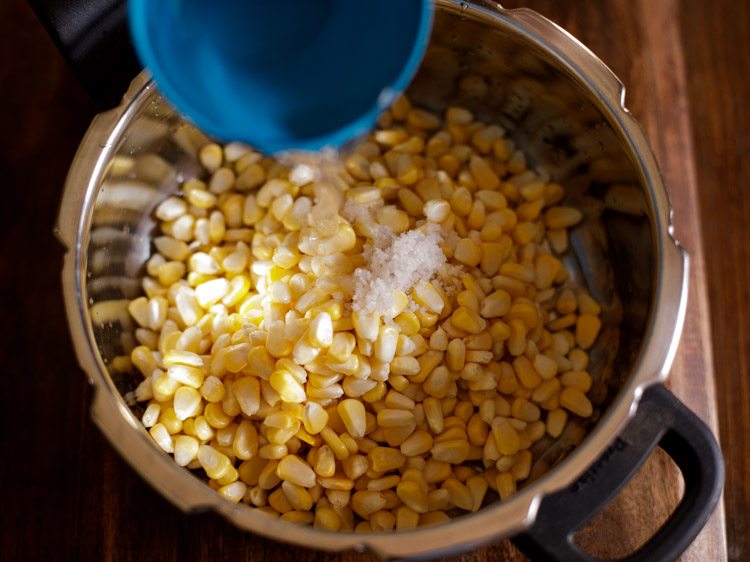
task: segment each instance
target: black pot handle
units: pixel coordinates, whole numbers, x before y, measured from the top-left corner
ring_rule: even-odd
[[[649,388],[644,392],[635,416],[605,453],[569,488],[546,497],[541,502],[536,520],[526,532],[513,538],[513,542],[534,561],[592,562],[596,561],[573,543],[573,536],[607,504],[631,478],[657,445],[670,456],[681,470],[685,485],[684,497],[670,518],[654,536],[636,552],[622,560],[629,562],[654,562],[675,560],[687,549],[702,528],[718,502],[723,485],[724,467],[720,449],[713,435],[703,422],[661,384]]]
[[[103,107],[111,107],[117,105],[133,79],[141,68],[133,47],[127,22],[127,5],[123,0],[28,0],[30,4],[76,75],[95,101]]]

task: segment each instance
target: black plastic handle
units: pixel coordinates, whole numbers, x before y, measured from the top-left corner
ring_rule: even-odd
[[[28,0],[30,4],[76,75],[95,101],[103,107],[110,107],[119,103],[129,84],[141,68],[134,51],[127,23],[127,8],[124,0]]]
[[[610,447],[570,488],[546,497],[542,500],[535,523],[522,534],[513,538],[513,542],[534,561],[592,562],[596,560],[578,548],[572,537],[605,506],[631,478],[657,445],[667,452],[681,470],[685,485],[684,497],[670,518],[654,536],[637,551],[623,560],[627,562],[648,562],[673,561],[683,553],[695,538],[716,506],[723,486],[724,467],[720,449],[713,435],[703,422],[662,385],[657,385],[645,390],[635,416]]]

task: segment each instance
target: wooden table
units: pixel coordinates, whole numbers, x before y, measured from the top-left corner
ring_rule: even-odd
[[[71,158],[95,110],[22,0],[7,0],[0,5],[0,161],[4,185],[0,207],[0,356],[4,367],[0,417],[3,422],[2,497],[6,504],[0,512],[0,560],[222,560],[333,560],[338,558],[240,533],[214,515],[186,516],[173,508],[128,468],[88,419],[89,391],[70,348],[59,285],[62,249],[52,236],[61,187]],[[670,388],[715,429],[718,419],[727,465],[725,544],[724,511],[720,508],[682,560],[698,561],[745,560],[750,558],[750,439],[750,385],[747,371],[750,349],[747,311],[750,307],[750,248],[745,226],[750,220],[750,57],[750,6],[747,2],[695,0],[517,0],[505,4],[535,8],[573,33],[610,65],[628,87],[627,106],[643,124],[661,164],[674,204],[677,236],[692,254],[691,293],[687,323]],[[655,454],[633,483],[578,538],[593,554],[614,556],[627,553],[649,535],[678,502],[679,487],[673,466]],[[508,541],[458,558],[462,560],[524,560]],[[348,553],[341,560],[365,559]]]

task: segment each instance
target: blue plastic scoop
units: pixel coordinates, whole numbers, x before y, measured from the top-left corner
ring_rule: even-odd
[[[432,17],[431,0],[129,0],[130,24],[137,52],[164,96],[201,129],[223,140],[241,140],[268,154],[291,149],[316,150],[326,146],[338,147],[373,128],[380,113],[406,87],[416,71],[428,43]]]

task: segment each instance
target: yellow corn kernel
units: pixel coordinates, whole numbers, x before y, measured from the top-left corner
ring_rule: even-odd
[[[413,108],[408,111],[406,116],[407,124],[412,127],[422,130],[431,130],[439,128],[440,124],[440,120],[436,115],[426,110]]]
[[[425,414],[430,430],[435,434],[441,434],[444,428],[444,417],[440,401],[433,397],[428,397],[424,399],[423,404]]]
[[[580,349],[572,349],[568,354],[568,359],[570,360],[573,370],[584,370],[588,368],[589,362],[589,358],[588,354],[584,351]]]
[[[564,196],[564,191],[561,185],[554,183],[550,183],[545,185],[544,194],[545,205],[549,206],[554,205],[562,200]]]
[[[396,178],[402,185],[409,186],[413,185],[419,181],[420,177],[420,171],[413,158],[409,153],[402,153],[397,161],[396,170]]]
[[[265,459],[274,460],[278,460],[286,456],[290,452],[285,444],[279,444],[270,442],[264,445],[259,448],[258,456]]]
[[[429,507],[427,493],[419,483],[412,481],[400,481],[396,488],[396,493],[398,497],[403,503],[407,507],[414,512],[419,514],[428,512]]]
[[[473,496],[467,486],[455,478],[449,478],[442,483],[442,488],[448,490],[450,497],[450,502],[457,507],[469,511],[472,509],[474,502]]]
[[[346,332],[338,332],[334,334],[331,346],[328,350],[328,356],[339,362],[346,361],[351,355],[356,345],[356,340],[353,334]]]
[[[471,229],[478,230],[482,228],[485,218],[485,207],[483,202],[479,200],[475,200],[472,206],[472,208],[466,220],[466,225]]]
[[[584,215],[578,209],[571,207],[554,206],[547,209],[544,214],[544,223],[548,229],[556,229],[571,228],[580,222]]]
[[[444,304],[443,299],[438,291],[432,283],[425,281],[420,281],[415,287],[413,291],[414,295],[414,299],[416,303],[424,307],[432,313],[439,314],[444,310]]]
[[[565,387],[573,387],[579,389],[581,392],[586,393],[591,389],[592,381],[591,377],[588,372],[580,370],[582,371],[570,371],[563,373],[559,379],[560,383]]]
[[[533,389],[540,384],[542,379],[536,371],[531,361],[526,356],[518,356],[513,361],[513,368],[518,379],[522,386],[527,389]]]
[[[560,381],[556,378],[551,378],[553,379],[546,380],[539,384],[534,390],[532,394],[532,400],[540,404],[546,403],[549,400],[556,396],[560,389]]]
[[[205,377],[203,370],[200,368],[182,364],[176,364],[169,367],[167,371],[167,376],[172,379],[178,382],[196,389],[200,388],[204,381]]]
[[[601,320],[596,316],[589,314],[582,314],[577,318],[575,335],[576,343],[583,349],[589,349],[593,344],[597,337],[601,327]]]
[[[460,339],[457,338],[450,341],[447,347],[446,358],[447,365],[452,371],[457,372],[461,370],[465,363],[465,354],[466,352],[464,342]]]
[[[225,413],[220,403],[208,403],[204,410],[204,415],[206,420],[213,428],[220,429],[226,428],[232,421],[233,417]]]
[[[492,169],[485,159],[478,156],[471,156],[469,163],[469,170],[477,183],[480,189],[485,190],[494,190],[498,188],[500,184],[500,181],[497,175]]]
[[[467,424],[467,436],[468,440],[471,445],[483,446],[486,442],[489,431],[489,425],[483,419],[480,413],[476,413],[471,416]],[[494,403],[489,400],[485,400],[491,407],[491,411],[487,413],[487,408],[485,408],[486,417],[492,421],[489,416],[490,413],[494,420]]]
[[[276,468],[276,475],[282,480],[288,481],[299,486],[306,488],[310,488],[314,486],[316,481],[316,475],[310,465],[296,455],[287,455],[280,460]]]
[[[251,376],[249,377],[242,377],[234,381],[232,385],[232,391],[242,413],[248,416],[254,415],[258,410],[260,406],[260,396],[261,392],[259,380]]]
[[[302,413],[302,420],[305,429],[309,434],[314,435],[321,432],[328,422],[329,416],[327,411],[319,404],[315,402],[307,402],[304,407]]]
[[[432,511],[427,513],[419,515],[419,527],[424,527],[436,525],[447,522],[451,519],[448,515],[441,511]]]
[[[493,435],[497,449],[502,455],[513,455],[521,448],[521,440],[518,433],[505,417],[496,417],[493,421],[491,426]]]
[[[575,295],[571,289],[564,289],[559,296],[556,305],[556,310],[563,315],[567,315],[576,311],[577,307],[577,300]]]
[[[557,259],[548,255],[540,255],[535,260],[535,286],[541,290],[551,287],[557,277],[562,266],[561,262]]]
[[[385,532],[392,531],[396,524],[396,517],[388,511],[381,510],[372,514],[369,520],[371,528],[373,532]]]
[[[559,317],[552,321],[548,322],[547,327],[552,332],[560,331],[575,325],[577,321],[577,318],[575,314],[567,314],[567,315]]]
[[[451,314],[451,321],[454,326],[471,334],[479,334],[486,328],[487,322],[476,312],[471,310],[464,306],[460,306]]]
[[[581,314],[587,314],[597,316],[601,313],[601,308],[599,304],[589,295],[582,291],[577,294],[578,309]]]
[[[407,356],[405,357],[396,357],[390,364],[391,373],[399,375],[411,376],[420,373],[420,365],[417,359],[413,357]]]
[[[419,370],[417,375],[410,378],[410,382],[417,383],[423,382],[442,361],[444,356],[443,352],[434,350],[427,350],[421,354],[417,360],[419,365]],[[415,353],[419,353],[422,351],[415,351]]]
[[[294,510],[301,511],[308,511],[312,508],[313,502],[312,497],[307,489],[303,487],[286,480],[284,480],[281,485],[281,489],[286,497],[287,501]]]
[[[295,378],[292,373],[286,370],[277,370],[272,373],[269,379],[271,387],[278,393],[280,398],[285,402],[301,403],[306,400],[305,388]]]
[[[459,126],[467,125],[473,121],[474,117],[470,111],[461,107],[453,106],[446,109],[445,119],[448,124],[453,125],[461,125]]]
[[[268,502],[272,508],[278,512],[283,515],[292,511],[293,509],[285,494],[284,493],[282,488],[278,488],[268,495]]]
[[[453,211],[456,215],[463,217],[467,216],[471,211],[473,203],[471,193],[466,187],[460,187],[454,191],[450,199],[450,204]]]
[[[373,136],[374,140],[378,143],[388,147],[393,147],[407,140],[409,136],[405,130],[401,129],[389,129],[387,130],[376,130]]]
[[[419,514],[404,504],[396,509],[396,530],[403,530],[412,529],[416,528],[419,522]]]
[[[367,490],[378,491],[385,491],[393,488],[401,481],[401,477],[398,475],[389,475],[380,478],[376,478],[368,481],[366,487]]]
[[[529,476],[531,468],[532,458],[531,452],[527,450],[519,451],[518,457],[510,471],[513,477],[516,482],[524,480]]]
[[[259,440],[256,428],[252,423],[247,420],[242,420],[237,428],[233,438],[232,447],[235,456],[241,460],[247,460],[258,454],[259,444]]]
[[[400,468],[404,465],[406,458],[399,449],[378,446],[372,449],[368,454],[368,455],[372,469],[378,472],[385,472],[391,470],[395,470]]]
[[[225,455],[221,453],[214,448],[208,445],[201,445],[198,451],[197,458],[209,478],[217,480],[221,478],[226,474],[231,471],[232,467],[230,459]]]
[[[371,403],[379,401],[385,394],[387,389],[386,384],[382,381],[378,381],[374,387],[370,390],[364,393],[362,397],[366,402]]]
[[[370,467],[367,458],[362,455],[356,454],[358,455],[352,455],[345,459],[341,464],[345,475],[353,481],[357,479],[368,471]]]
[[[479,302],[479,298],[473,291],[467,290],[463,290],[457,294],[456,299],[458,305],[463,306],[475,312],[479,312],[480,307]]]
[[[469,453],[469,442],[464,439],[453,439],[438,442],[431,448],[431,455],[434,460],[442,462],[447,462],[451,464],[459,464],[465,461]]]
[[[505,501],[516,492],[516,484],[512,475],[508,472],[502,472],[497,475],[495,484],[501,500]]]
[[[422,430],[417,430],[404,440],[400,445],[400,450],[406,457],[412,457],[426,453],[432,448],[433,440],[432,436],[429,432]]]
[[[562,409],[553,409],[547,414],[546,430],[549,435],[554,438],[558,438],[562,433],[567,422],[568,413]]]
[[[335,454],[336,458],[342,461],[349,457],[350,454],[348,449],[339,436],[332,428],[327,426],[319,434]]]
[[[401,409],[393,409],[387,408],[380,410],[377,414],[377,420],[378,424],[381,428],[402,427],[414,423],[414,415],[412,411]]]
[[[356,439],[364,437],[366,428],[365,407],[359,400],[351,399],[346,399],[338,403],[337,407],[337,411],[349,434]]]
[[[394,318],[394,322],[398,327],[401,333],[407,336],[412,336],[418,333],[420,328],[420,324],[416,315],[410,311],[404,311]]]
[[[511,409],[512,414],[514,418],[528,422],[533,422],[538,420],[541,414],[539,407],[524,398],[518,397],[513,402]]]
[[[511,322],[515,319],[521,320],[530,331],[539,323],[539,314],[535,305],[529,302],[520,302],[516,301],[509,309],[505,316],[506,321]]]
[[[276,471],[279,461],[275,459],[270,459],[265,465],[258,474],[258,486],[265,490],[269,490],[272,489],[282,482],[281,478],[277,475]]]
[[[559,394],[560,405],[576,415],[583,417],[590,417],[593,412],[593,407],[591,403],[584,393],[579,389],[575,387],[565,387]]]
[[[328,507],[318,506],[316,508],[313,523],[313,527],[329,531],[337,531],[342,528],[342,523],[339,517],[334,510]]]
[[[534,357],[533,364],[534,368],[541,378],[547,381],[553,378],[557,374],[558,368],[557,363],[551,358],[543,353],[539,353]]]
[[[441,328],[437,328],[430,336],[429,343],[430,349],[438,351],[447,351],[449,343],[448,338],[446,332]]]
[[[386,504],[386,497],[382,492],[376,491],[362,490],[354,493],[351,497],[351,507],[360,517],[367,518],[376,512],[384,508]]]
[[[322,445],[317,451],[314,458],[313,467],[315,473],[322,477],[330,477],[334,476],[336,468],[336,463],[335,456],[331,448],[327,445]]]
[[[400,203],[404,210],[412,217],[418,217],[422,216],[422,212],[423,202],[417,194],[410,189],[404,189],[399,190],[397,194]]]
[[[313,523],[314,518],[314,514],[307,511],[302,511],[294,510],[281,514],[280,519],[288,522],[300,525],[308,525]]]
[[[469,238],[462,238],[457,243],[453,254],[455,259],[464,264],[470,267],[476,266],[480,263],[482,256],[482,251],[480,246]]]
[[[448,394],[450,387],[450,373],[447,368],[440,366],[435,368],[422,385],[424,392],[435,398],[444,398]]]

